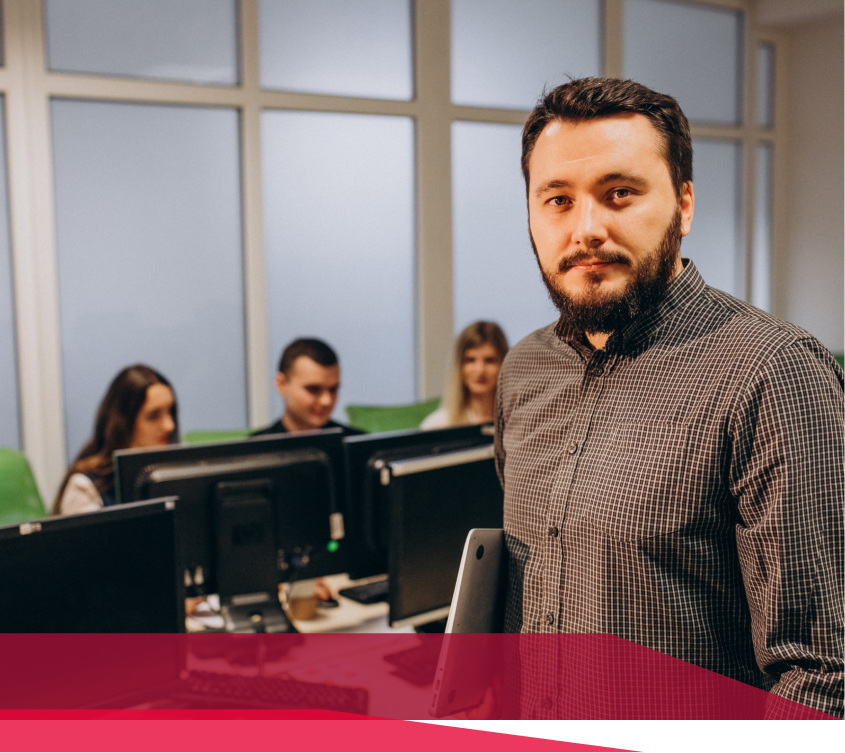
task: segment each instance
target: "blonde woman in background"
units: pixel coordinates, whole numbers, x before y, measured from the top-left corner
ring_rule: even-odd
[[[499,372],[508,349],[507,339],[499,326],[492,322],[480,321],[467,326],[457,339],[452,367],[441,407],[422,422],[420,429],[434,429],[493,421],[495,393]]]

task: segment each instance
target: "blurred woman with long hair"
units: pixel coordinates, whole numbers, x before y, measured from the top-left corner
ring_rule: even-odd
[[[101,402],[96,415],[94,434],[84,446],[69,469],[60,487],[54,507],[54,514],[74,514],[96,510],[116,503],[112,457],[113,452],[119,449],[161,446],[178,440],[178,416],[176,399],[171,385],[163,375],[148,366],[137,364],[124,369],[114,378]]]
[[[443,400],[439,409],[427,417],[421,424],[421,429],[431,429],[488,422],[493,420],[495,394],[499,372],[508,349],[508,342],[501,328],[493,322],[478,321],[465,328],[456,340],[452,366]]]

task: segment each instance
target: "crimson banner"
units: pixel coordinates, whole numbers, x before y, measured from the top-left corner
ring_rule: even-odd
[[[179,635],[151,634],[6,634],[2,639],[3,681],[0,685],[0,716],[6,720],[65,719],[223,719],[423,719],[453,715],[474,719],[826,719],[832,717],[759,688],[609,635],[467,635],[401,634],[237,635],[220,633]]]

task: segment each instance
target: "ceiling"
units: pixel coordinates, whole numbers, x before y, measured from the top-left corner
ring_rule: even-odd
[[[764,26],[785,26],[796,25],[813,22],[819,20],[843,15],[843,0],[757,0],[757,22]]]

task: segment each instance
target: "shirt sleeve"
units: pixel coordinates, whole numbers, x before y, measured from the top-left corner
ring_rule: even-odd
[[[500,373],[495,396],[494,417],[494,454],[496,471],[503,489],[504,489],[504,474],[505,454],[503,438],[503,434],[505,423],[503,401],[504,385],[504,367]]]
[[[729,434],[733,445],[728,473],[731,492],[735,497],[740,520],[736,530],[739,561],[751,615],[755,655],[760,668],[775,680],[772,694],[841,717],[843,707],[843,376],[831,356],[814,340],[800,340],[781,349],[755,374],[740,399],[730,421]]]
[[[97,511],[103,507],[103,502],[93,482],[86,475],[79,473],[75,473],[69,478],[59,504],[59,512],[64,515],[70,515]]]

